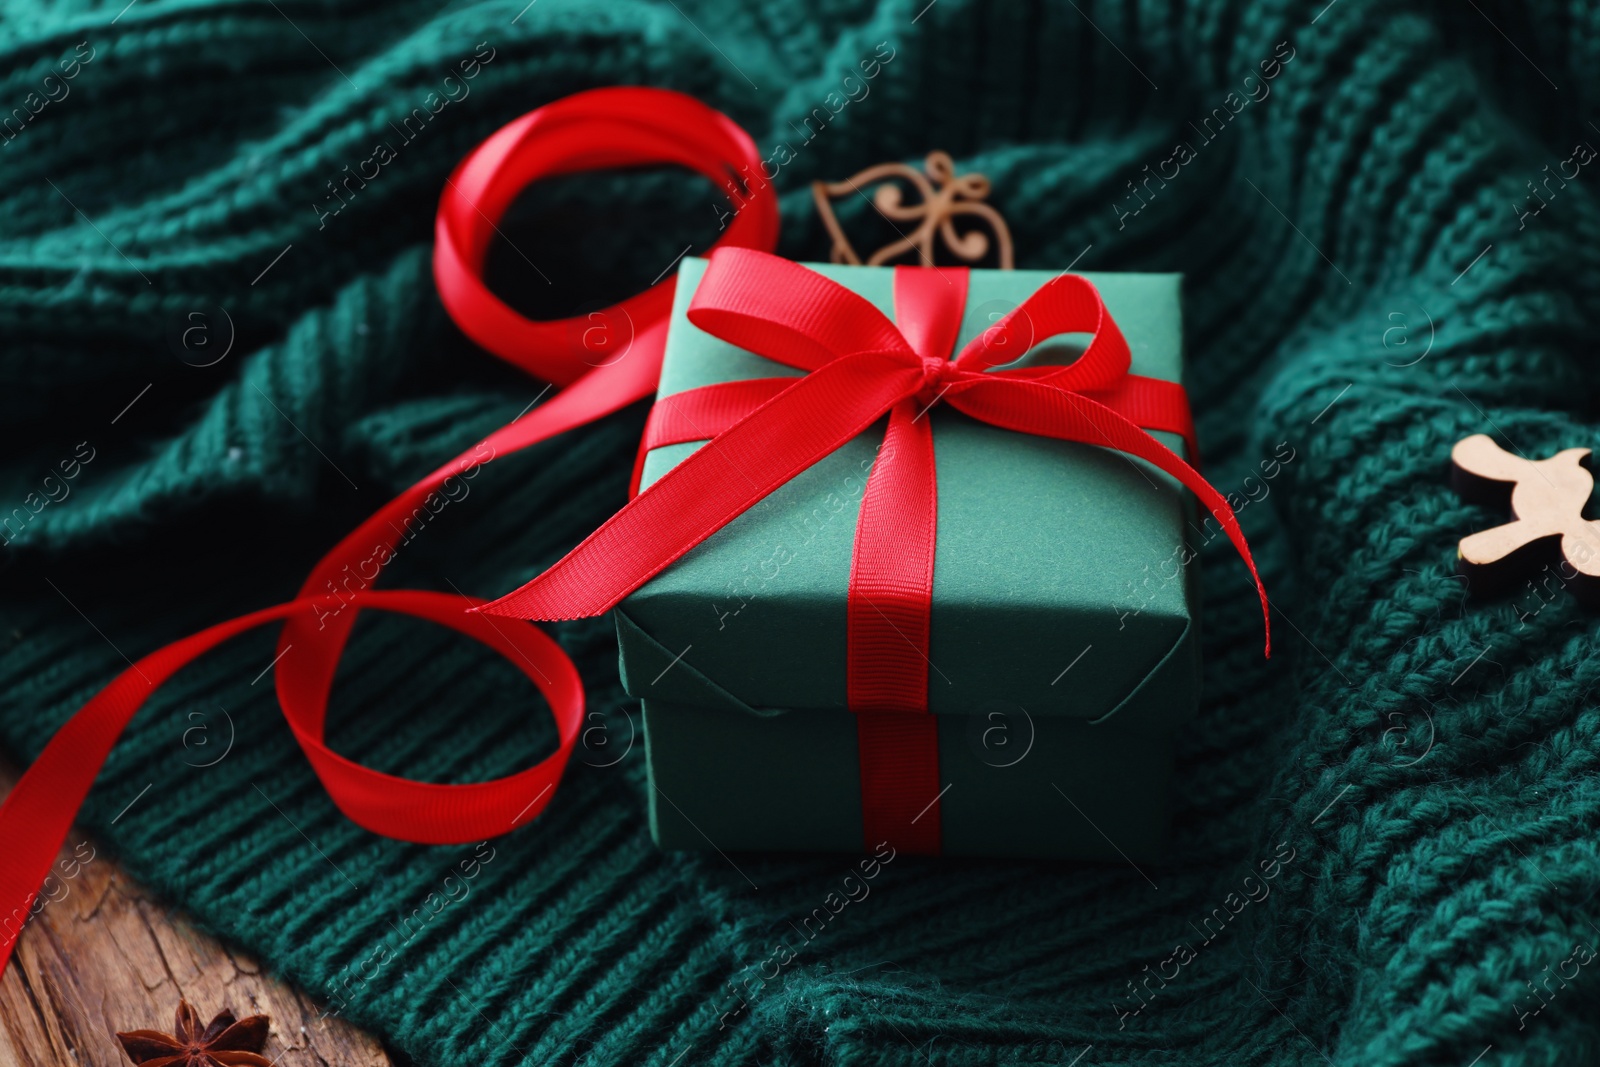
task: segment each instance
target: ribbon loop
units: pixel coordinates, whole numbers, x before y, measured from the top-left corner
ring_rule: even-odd
[[[504,213],[527,186],[540,179],[583,171],[656,164],[678,165],[700,173],[724,190],[731,188],[728,175],[760,164],[760,152],[744,131],[720,112],[685,94],[652,88],[610,87],[575,94],[547,104],[501,128],[464,159],[446,179],[435,226],[435,280],[443,302],[460,329],[482,347],[544,380],[566,386],[587,375],[595,366],[593,355],[572,339],[583,336],[584,318],[536,322],[522,317],[490,291],[483,277],[484,261]],[[724,246],[775,247],[778,210],[770,186],[749,192],[717,244]],[[670,309],[676,278],[669,278],[607,310],[638,329],[664,320]]]
[[[1060,275],[1048,282],[996,324],[973,339],[955,359],[965,369],[985,370],[1018,360],[1026,351],[1053,337],[1069,333],[1089,333],[1093,336],[1085,351],[1070,364],[1036,374],[1063,389],[1086,391],[1112,388],[1128,378],[1132,359],[1125,339],[1091,282],[1078,275]]]
[[[852,352],[871,351],[915,356],[902,331],[865,298],[805,267],[753,249],[730,249],[714,253],[688,310],[688,319],[697,327],[735,345],[791,367],[811,371]]]

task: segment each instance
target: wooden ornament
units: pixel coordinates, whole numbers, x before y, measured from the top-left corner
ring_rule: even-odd
[[[1510,507],[1514,521],[1464,537],[1458,545],[1458,565],[1477,591],[1501,592],[1543,564],[1547,568],[1552,548],[1558,547],[1560,582],[1585,599],[1596,599],[1600,591],[1600,523],[1585,519],[1583,513],[1594,487],[1594,477],[1584,464],[1592,456],[1589,448],[1570,448],[1543,460],[1530,460],[1502,449],[1489,435],[1477,434],[1458,441],[1451,452],[1453,484],[1464,498],[1480,503]]]
[[[984,202],[990,191],[989,178],[975,171],[957,176],[951,155],[935,150],[924,159],[925,174],[901,162],[874,165],[839,183],[813,182],[813,196],[822,222],[832,238],[830,258],[833,263],[860,265],[864,263],[845,235],[833,209],[833,200],[868,196],[862,187],[878,183],[869,200],[902,237],[866,257],[865,265],[880,266],[914,250],[921,266],[934,266],[934,239],[937,234],[947,252],[970,264],[985,258],[991,248],[991,238],[979,228],[958,234],[953,221],[958,217],[972,217],[987,223],[993,233],[999,269],[1013,269],[1013,242],[1005,220],[994,207]],[[902,189],[894,179],[905,181],[921,198],[920,202],[905,203]]]

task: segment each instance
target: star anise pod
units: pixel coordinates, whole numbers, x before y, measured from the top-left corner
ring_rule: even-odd
[[[272,1067],[272,1062],[258,1054],[265,1045],[269,1029],[269,1017],[257,1014],[239,1021],[228,1009],[220,1012],[202,1030],[198,1014],[185,1000],[180,999],[175,1021],[175,1032],[172,1036],[149,1029],[115,1034],[131,1060],[142,1067]]]

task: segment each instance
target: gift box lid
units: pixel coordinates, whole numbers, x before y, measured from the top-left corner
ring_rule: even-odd
[[[1144,462],[1115,451],[992,428],[943,405],[930,410],[937,463],[938,521],[929,650],[929,710],[942,715],[998,710],[1101,720],[1127,706],[1157,728],[1193,712],[1198,667],[1191,614],[1195,569],[1183,544],[1193,502],[1176,482]],[[772,714],[795,709],[846,707],[846,592],[862,490],[884,433],[884,420],[778,489],[626,599],[616,610],[624,687],[635,697]],[[1127,339],[1134,373],[1179,382],[1183,368],[1179,274],[1088,274]],[[706,334],[685,317],[706,262],[687,257],[681,265],[657,399],[713,383],[802,373]],[[1052,272],[973,270],[957,350],[1055,276]],[[806,264],[869,300],[893,318],[893,270],[883,268]],[[644,461],[642,485],[646,487],[703,443],[654,448]],[[1039,344],[1020,364],[1071,362],[1088,339],[1067,337]],[[1182,455],[1181,439],[1157,432],[1156,438]]]

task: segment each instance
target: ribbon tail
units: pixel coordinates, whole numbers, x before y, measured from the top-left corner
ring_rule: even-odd
[[[533,620],[554,621],[599,616],[783,484],[866,429],[900,399],[915,392],[921,382],[921,369],[900,352],[868,351],[840,357],[802,379],[717,436],[634,499],[543,575],[480,610],[490,614]],[[658,402],[671,406],[671,396]]]
[[[667,445],[708,440],[721,433],[794,382],[792,377],[741,380],[710,385],[675,394],[671,405],[653,405],[637,450],[628,493],[630,500],[640,492],[646,458],[653,449]]]
[[[499,627],[488,617],[463,612],[472,601],[456,595],[411,591],[357,593],[354,603],[367,608],[399,612],[455,629],[496,649],[539,686],[557,722],[560,741],[556,752],[529,768],[503,778],[464,785],[446,785],[402,779],[358,765],[330,750],[322,739],[322,712],[310,714],[303,702],[294,699],[283,708],[292,731],[338,808],[365,828],[398,839],[430,844],[470,842],[504,833],[537,817],[550,801],[582,726],[584,700],[576,670],[550,637],[534,627]],[[13,906],[12,917],[26,916],[107,756],[134,715],[173,674],[226,641],[262,625],[285,619],[308,618],[341,602],[335,596],[298,599],[247,614],[190,635],[141,658],[113,680],[61,727],[0,805],[0,904]],[[0,973],[11,956],[19,931],[7,924],[0,933]],[[302,687],[293,696],[307,696]]]
[[[661,363],[667,323],[661,320],[641,330],[626,357],[596,369],[418,481],[356,527],[317,563],[298,592],[299,598],[339,595],[342,601],[321,612],[290,615],[282,628],[276,652],[281,657],[291,645],[300,650],[294,659],[284,661],[273,672],[281,706],[288,707],[298,692],[329,691],[341,655],[361,611],[359,604],[346,604],[351,594],[369,589],[380,579],[381,569],[411,529],[416,515],[452,478],[469,479],[476,475],[475,468],[605,417],[654,393]],[[457,609],[465,613],[475,602],[461,598]]]
[[[0,854],[6,858],[0,866],[0,902],[22,904],[11,916],[26,916],[98,772],[129,721],[161,683],[188,662],[231,637],[288,613],[290,606],[281,606],[228,621],[142,658],[115,678],[59,730],[0,805]],[[10,958],[20,931],[7,924],[0,939],[0,972]]]
[[[1089,398],[1106,406],[1146,431],[1162,431],[1181,435],[1187,452],[1184,459],[1197,470],[1202,466],[1195,430],[1186,392],[1182,385],[1161,379],[1129,375],[1112,390],[1086,392]]]
[[[990,376],[985,379],[970,380],[952,389],[945,399],[951,406],[981,421],[1015,431],[1102,446],[1149,462],[1187,487],[1218,521],[1247,567],[1261,604],[1265,634],[1265,655],[1271,657],[1270,603],[1237,518],[1225,499],[1191,466],[1121,414],[1080,394],[1060,389],[1044,381]]]

